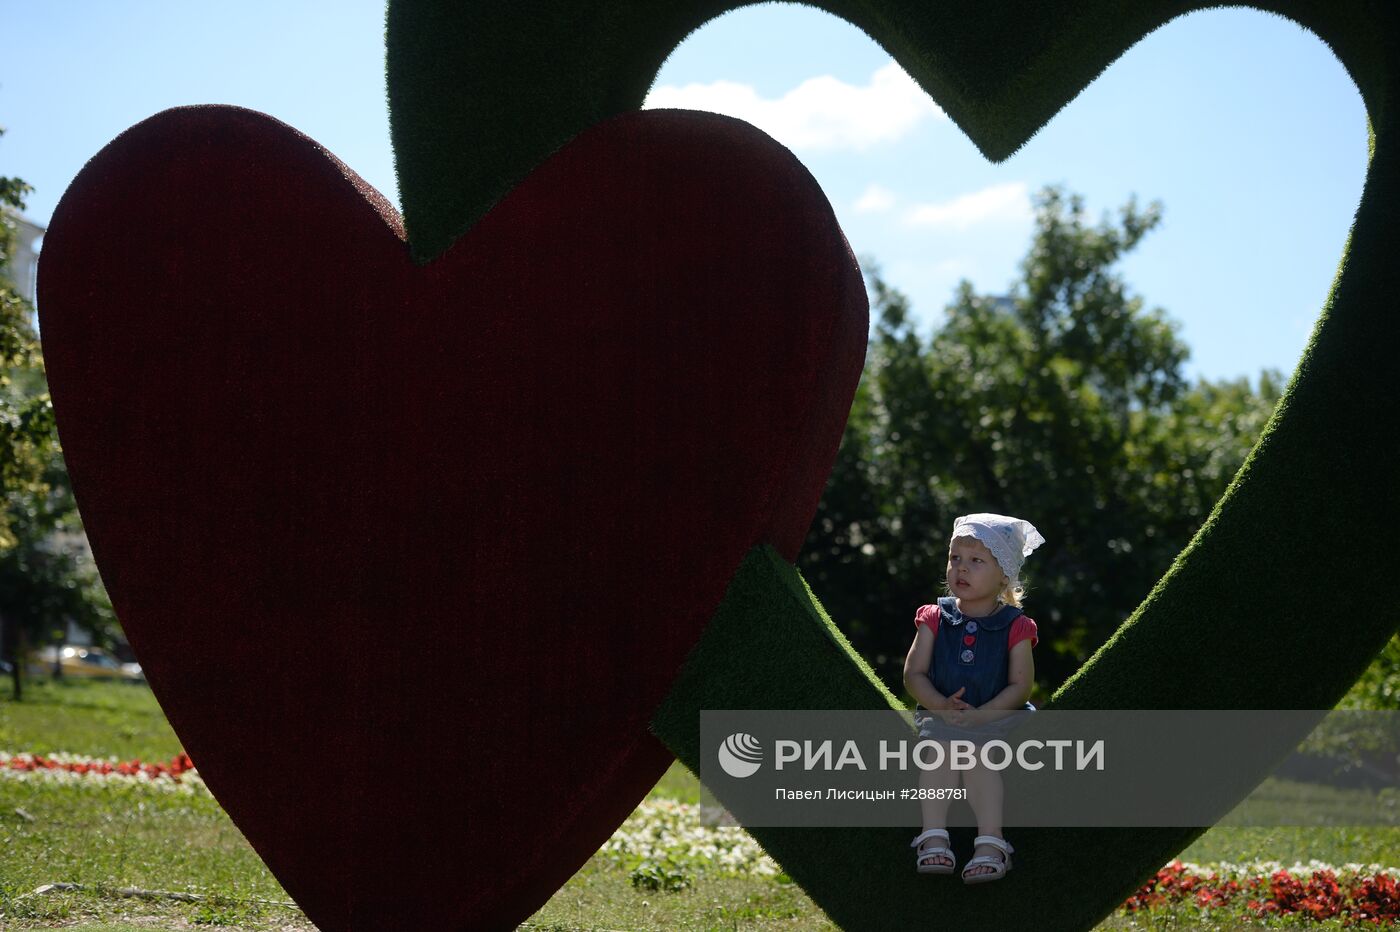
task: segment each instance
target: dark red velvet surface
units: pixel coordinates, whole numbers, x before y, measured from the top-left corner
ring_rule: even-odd
[[[102,576],[161,703],[211,789],[287,889],[323,930],[507,927],[531,913],[600,846],[671,760],[646,725],[749,547],[767,541],[794,558],[824,485],[863,359],[867,321],[862,279],[820,189],[791,154],[743,123],[707,114],[663,111],[624,115],[587,131],[555,155],[435,263],[414,267],[392,207],[317,144],[266,116],[232,107],[169,110],[129,130],[90,162],[63,198],[47,234],[40,273],[41,329],[62,442]]]

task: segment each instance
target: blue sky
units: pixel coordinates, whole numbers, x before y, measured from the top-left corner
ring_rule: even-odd
[[[1177,319],[1192,350],[1191,374],[1214,378],[1256,375],[1263,366],[1291,372],[1331,283],[1364,179],[1367,123],[1358,92],[1334,56],[1318,39],[1287,20],[1250,10],[1213,10],[1180,18],[1142,41],[1005,163],[991,166],[871,39],[834,16],[794,5],[770,4],[730,13],[699,30],[671,55],[653,87],[652,103],[721,110],[751,120],[794,150],[822,184],[857,255],[878,260],[888,281],[909,293],[925,329],[934,326],[960,277],[986,293],[1006,291],[1030,235],[1029,195],[1047,182],[1083,193],[1095,216],[1134,195],[1165,204],[1165,222],[1123,266],[1136,292]],[[0,175],[20,175],[36,187],[27,214],[42,224],[82,164],[124,128],[166,107],[194,103],[231,103],[266,111],[317,139],[385,193],[395,194],[383,76],[383,2],[249,2],[211,5],[151,0],[51,0],[9,7],[6,54],[0,62]]]

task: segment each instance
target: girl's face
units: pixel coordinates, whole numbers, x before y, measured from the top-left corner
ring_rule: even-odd
[[[950,592],[959,599],[975,603],[988,599],[995,600],[1005,585],[1007,578],[989,549],[980,541],[972,537],[956,537],[950,545],[947,570],[947,582]]]

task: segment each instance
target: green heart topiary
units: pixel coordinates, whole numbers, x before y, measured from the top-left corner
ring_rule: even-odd
[[[1314,32],[1336,52],[1360,89],[1371,121],[1372,146],[1366,186],[1339,274],[1296,375],[1255,450],[1196,538],[1119,632],[1053,698],[1055,708],[1329,708],[1397,628],[1389,605],[1368,603],[1400,561],[1394,471],[1400,448],[1387,405],[1400,321],[1391,306],[1400,290],[1399,162],[1390,149],[1390,98],[1400,96],[1400,12],[1372,0],[1281,0],[1258,8],[1288,16]],[[528,0],[510,5],[442,1],[389,4],[388,67],[392,130],[407,231],[420,262],[438,254],[561,144],[605,117],[639,107],[662,61],[688,33],[737,2],[648,3],[637,0]],[[850,0],[812,4],[851,21],[886,47],[990,159],[1004,159],[1131,45],[1173,17],[1211,4],[1148,0],[1142,3],[943,0]],[[908,865],[907,831],[755,829],[753,833],[836,922],[848,928],[891,928],[936,919],[949,926],[1079,928],[1093,925],[1201,830],[1160,828],[1131,830],[1017,830],[1017,866],[992,897],[956,884],[922,884]],[[896,703],[850,651],[792,568],[770,551],[754,551],[735,575],[725,602],[653,722],[654,731],[697,770],[699,708],[888,708]],[[1312,593],[1308,584],[1325,582],[1316,555],[1318,541],[1375,580],[1368,592]]]

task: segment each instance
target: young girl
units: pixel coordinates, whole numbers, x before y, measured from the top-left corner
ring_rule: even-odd
[[[1022,587],[1018,577],[1025,558],[1045,540],[1028,521],[1002,515],[980,513],[956,518],[950,543],[946,579],[949,596],[919,608],[915,615],[916,636],[904,664],[904,683],[921,705],[916,717],[922,738],[952,738],[947,727],[968,724],[968,709],[1015,711],[1027,707],[1034,676],[1032,649],[1038,640],[1036,624],[1021,612]],[[1000,773],[979,766],[959,772],[947,767],[922,772],[921,788],[953,789],[961,776],[978,824],[974,855],[961,874],[965,884],[999,880],[1011,866],[1012,847],[1001,837],[1003,789]],[[952,874],[956,863],[945,826],[950,794],[925,793],[922,802],[924,831],[914,839],[918,873]]]

